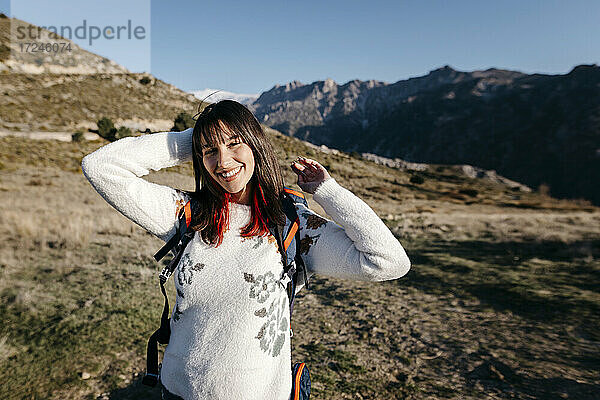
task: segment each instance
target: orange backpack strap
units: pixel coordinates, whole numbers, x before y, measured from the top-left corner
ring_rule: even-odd
[[[295,363],[292,368],[292,391],[290,399],[293,400],[308,400],[310,396],[310,388],[311,384],[309,371],[305,364],[306,363]]]

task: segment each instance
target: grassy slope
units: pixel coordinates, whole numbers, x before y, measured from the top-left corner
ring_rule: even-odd
[[[294,319],[293,359],[308,361],[313,378],[313,398],[418,399],[443,398],[598,398],[600,390],[597,374],[599,355],[600,212],[584,202],[559,201],[533,193],[516,193],[495,185],[460,177],[449,167],[439,166],[430,173],[422,173],[424,184],[410,184],[410,174],[344,155],[318,154],[298,141],[272,133],[283,167],[299,153],[320,160],[339,182],[370,204],[399,237],[413,263],[412,271],[401,280],[372,284],[319,277],[299,298]],[[151,257],[162,243],[116,212],[99,197],[80,172],[80,158],[104,143],[63,143],[10,138],[0,138],[0,311],[3,318],[0,333],[0,399],[45,398],[160,398],[140,384],[147,336],[155,329],[162,304],[155,277],[159,267]],[[151,174],[148,180],[191,190],[193,186],[191,164]],[[286,170],[286,182],[292,183],[293,174]],[[323,211],[309,198],[312,208]]]
[[[38,75],[9,73],[0,75],[0,127],[9,129],[23,125],[23,130],[67,130],[81,123],[94,123],[102,117],[110,117],[114,122],[118,119],[167,120],[172,121],[179,112],[184,111],[194,114],[198,102],[191,94],[183,92],[175,87],[155,78],[145,85],[139,82],[145,74],[91,74],[87,75],[69,74],[42,74]]]

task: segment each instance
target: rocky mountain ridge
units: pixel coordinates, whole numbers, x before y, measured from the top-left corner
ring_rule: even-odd
[[[251,107],[261,122],[287,134],[321,145],[418,163],[469,164],[488,170],[496,170],[499,174],[533,187],[543,184],[550,187],[552,195],[569,198],[586,198],[600,205],[600,189],[594,183],[600,179],[600,67],[593,65],[579,65],[565,75],[528,74],[492,68],[482,71],[463,72],[446,65],[423,76],[400,81],[392,84],[378,81],[352,81],[339,85],[330,79],[306,84],[296,81],[274,87],[260,96]]]

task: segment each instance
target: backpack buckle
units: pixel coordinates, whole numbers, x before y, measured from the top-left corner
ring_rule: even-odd
[[[174,272],[170,270],[169,266],[165,266],[159,275],[159,277],[160,281],[164,284],[169,278],[172,274]]]
[[[290,276],[286,273],[284,273],[281,279],[278,280],[278,282],[282,287],[283,289],[287,289],[287,287],[288,285],[291,280]]]
[[[289,282],[292,281],[294,275],[296,271],[296,265],[294,260],[292,260],[292,261],[289,265],[288,269],[283,271],[282,276],[279,280],[278,282],[281,284],[284,289],[287,289]]]

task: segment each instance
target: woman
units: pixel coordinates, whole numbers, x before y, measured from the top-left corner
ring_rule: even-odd
[[[209,106],[200,114],[194,128],[179,132],[165,132],[135,137],[127,137],[109,144],[86,156],[81,163],[84,174],[102,197],[124,215],[165,242],[176,232],[178,210],[193,196],[200,200],[201,210],[192,218],[192,226],[197,233],[186,248],[174,274],[177,295],[171,321],[171,338],[164,354],[160,376],[166,398],[203,399],[288,399],[291,390],[289,308],[285,286],[278,284],[283,268],[276,240],[269,232],[267,225],[283,217],[279,201],[283,185],[282,174],[271,144],[251,112],[237,102],[225,100]],[[318,162],[300,157],[290,166],[298,176],[298,185],[320,204],[333,221],[324,218],[302,205],[296,207],[300,222],[301,254],[310,275],[315,273],[341,278],[376,281],[400,278],[409,271],[410,262],[402,246],[369,206],[349,191],[339,185]],[[188,192],[148,182],[141,177],[153,170],[174,166],[192,159],[196,184],[195,192]]]

